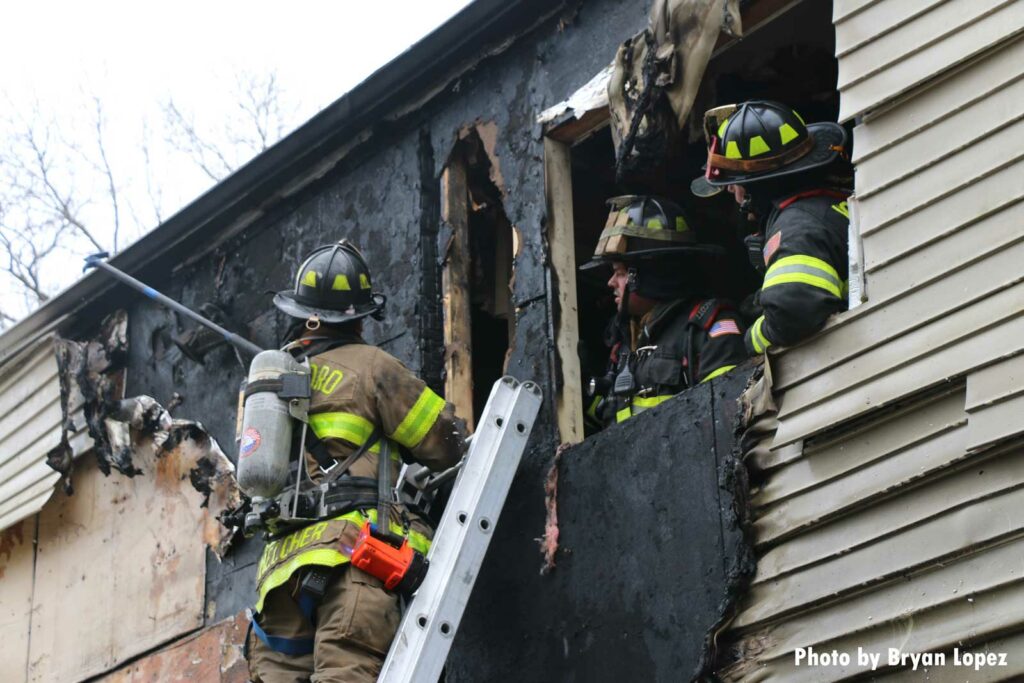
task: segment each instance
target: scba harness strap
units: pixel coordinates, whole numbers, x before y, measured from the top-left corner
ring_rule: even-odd
[[[376,494],[375,498],[377,527],[384,533],[393,534],[391,518],[393,505],[390,470],[391,464],[388,443],[384,440],[378,460],[378,470],[376,482],[361,477],[355,491],[372,483],[376,485]],[[316,632],[316,611],[323,600],[335,567],[312,565],[306,571],[300,583],[296,601],[300,611]],[[315,638],[291,638],[269,635],[260,625],[250,610],[250,628],[268,648],[290,656],[301,656],[314,652]],[[357,459],[369,450],[370,445],[380,439],[380,429],[378,426],[365,444],[337,466],[343,473]],[[335,479],[330,482],[339,484],[337,507],[347,507],[351,502],[339,487],[346,481]],[[408,539],[410,534],[408,518],[402,512],[402,538]],[[348,557],[350,562],[356,562],[357,551]],[[363,497],[364,508],[369,492],[360,493]],[[329,489],[324,500],[331,494]],[[345,480],[356,480],[352,476]]]
[[[376,481],[359,478],[361,486],[344,488],[345,481],[335,477],[328,484],[328,490],[324,495],[325,503],[331,504],[327,497],[340,498],[333,503],[339,508],[346,508],[352,505],[356,496],[350,496],[348,492],[364,489],[369,485],[376,486],[376,494],[368,499],[368,492],[361,492],[362,507],[371,502],[382,510],[390,510],[390,501],[384,501],[390,491],[384,488],[390,486],[388,449],[385,444],[378,462],[378,477]],[[325,595],[334,568],[314,565],[307,570],[300,583],[297,604],[300,611],[315,631],[316,627],[316,612]],[[278,652],[291,656],[299,656],[313,653],[315,638],[291,638],[269,635],[259,624],[250,609],[250,628],[266,646]],[[353,463],[369,450],[370,446],[380,439],[381,431],[378,426],[366,442],[343,461],[339,462],[331,458],[333,464],[324,472],[329,475],[335,468],[343,475]],[[316,438],[314,447],[322,448],[326,455],[326,443]],[[332,491],[332,483],[336,490]]]
[[[685,356],[686,366],[685,370],[687,386],[691,387],[696,384],[696,380],[699,375],[699,360],[697,352],[698,347],[697,336],[706,332],[711,328],[722,308],[721,304],[715,299],[708,299],[698,302],[692,309],[688,317],[686,348]]]
[[[296,601],[300,611],[315,631],[316,627],[316,612],[326,593],[327,586],[332,574],[332,568],[315,566],[307,571],[300,584],[299,593]],[[290,656],[300,656],[314,653],[315,638],[290,638],[270,635],[260,626],[251,610],[246,610],[250,621],[250,629],[268,648]],[[244,646],[244,655],[248,660],[248,651],[249,637],[247,633]]]
[[[680,321],[672,324],[684,328],[672,336],[672,341],[662,341],[658,346],[647,349],[654,362],[661,363],[663,367],[670,362],[673,368],[682,367],[682,376],[675,375],[676,380],[662,384],[647,376],[648,383],[638,387],[634,380],[630,395],[618,395],[621,402],[615,409],[615,422],[622,422],[673,397],[680,389],[696,386],[699,375],[699,336],[708,332],[721,312],[731,310],[716,299],[704,299],[696,302],[687,315],[684,322]],[[638,353],[634,351],[633,356],[638,358]],[[616,398],[614,393],[609,399]]]

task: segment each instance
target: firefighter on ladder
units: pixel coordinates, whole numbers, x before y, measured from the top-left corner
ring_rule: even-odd
[[[791,108],[773,101],[751,101],[709,109],[703,124],[709,145],[706,173],[690,185],[697,196],[711,196],[726,187],[745,214],[759,226],[757,232],[745,238],[752,266],[764,277],[757,299],[762,313],[750,326],[745,336],[747,351],[758,356],[774,345],[794,345],[820,330],[831,314],[845,309],[848,267],[847,253],[849,218],[847,202],[848,165],[845,160],[846,131],[833,122],[805,124],[801,116]]]
[[[609,200],[610,214],[591,260],[580,269],[612,268],[607,285],[614,292],[618,313],[610,325],[605,341],[611,350],[607,375],[591,380],[587,419],[604,425],[625,420],[664,401],[684,389],[725,374],[746,358],[740,320],[729,301],[706,297],[707,267],[721,251],[717,246],[701,244],[679,206],[664,198],[649,196],[622,196]]]
[[[299,268],[293,289],[276,294],[273,305],[300,322],[299,347],[312,366],[309,427],[313,435],[306,443],[305,468],[313,482],[337,481],[339,494],[350,496],[349,512],[310,525],[268,542],[258,564],[256,614],[247,644],[252,680],[265,683],[375,681],[400,621],[399,597],[385,590],[381,580],[348,564],[362,523],[376,520],[378,458],[382,451],[392,454],[392,482],[397,481],[401,451],[435,471],[456,465],[465,447],[464,426],[447,403],[395,358],[361,339],[362,318],[383,316],[384,296],[372,293],[370,272],[360,251],[346,240],[316,249]],[[422,517],[406,507],[395,504],[389,525],[392,533],[406,537],[412,547],[426,554],[432,531]]]

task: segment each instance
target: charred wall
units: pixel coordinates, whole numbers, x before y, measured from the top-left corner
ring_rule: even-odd
[[[510,45],[504,45],[409,113],[376,125],[368,141],[303,190],[277,203],[241,233],[223,240],[213,233],[197,253],[153,273],[153,284],[192,307],[211,301],[225,314],[231,327],[267,347],[279,345],[289,322],[270,307],[269,291],[286,288],[301,257],[322,243],[348,236],[365,251],[377,288],[388,293],[387,320],[369,323],[366,336],[399,358],[437,390],[444,386],[439,274],[446,232],[441,228],[439,179],[461,129],[483,123],[497,130],[492,151],[504,212],[518,235],[511,288],[516,321],[506,372],[541,384],[547,398],[450,660],[450,681],[502,679],[514,671],[517,680],[586,680],[602,669],[598,655],[626,648],[632,660],[628,678],[643,670],[655,679],[694,668],[704,636],[723,597],[736,535],[721,523],[716,454],[728,452],[727,406],[743,381],[739,376],[699,390],[564,453],[563,466],[564,547],[554,573],[540,578],[537,539],[544,527],[543,484],[558,441],[553,425],[553,344],[546,253],[542,131],[535,116],[584,84],[611,60],[619,43],[645,25],[649,0],[592,0],[573,5]],[[149,394],[165,405],[175,401],[174,416],[201,421],[233,459],[237,389],[245,371],[230,348],[216,347],[199,363],[186,358],[171,340],[187,326],[151,303],[136,301],[129,309],[131,352],[127,395]],[[244,542],[224,563],[208,562],[207,595],[209,624],[249,606],[259,541]],[[693,424],[683,437],[667,425]],[[658,534],[638,538],[636,529],[656,529]]]
[[[542,533],[542,524],[503,515],[467,614],[458,633],[446,681],[684,681],[697,673],[708,655],[705,641],[751,567],[734,510],[738,497],[733,479],[737,400],[750,374],[741,368],[603,432],[561,453],[558,466],[557,505],[559,540],[554,569],[543,575],[535,537]],[[537,495],[521,477],[510,496],[534,501]]]

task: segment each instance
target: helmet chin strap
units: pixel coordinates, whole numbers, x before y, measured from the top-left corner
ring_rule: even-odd
[[[629,316],[629,302],[633,295],[637,290],[638,273],[635,266],[630,266],[627,271],[627,280],[620,303],[619,312],[620,319],[626,321]]]
[[[634,380],[630,366],[631,348],[629,313],[629,301],[632,294],[636,291],[637,273],[635,266],[630,266],[627,271],[627,281],[621,297],[616,319],[616,325],[619,337],[618,356],[615,362],[617,368],[612,390],[613,394],[623,396],[632,395],[634,388]]]

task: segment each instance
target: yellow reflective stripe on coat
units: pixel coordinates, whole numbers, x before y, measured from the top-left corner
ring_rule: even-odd
[[[824,289],[838,298],[842,298],[842,282],[834,268],[824,260],[815,257],[804,255],[795,255],[782,258],[775,262],[766,272],[762,289],[786,283],[802,283]]]
[[[765,317],[761,315],[750,328],[749,333],[751,336],[752,345],[756,353],[764,353],[766,349],[772,345],[772,342],[765,337],[762,331],[762,325]]]
[[[633,397],[631,400],[631,405],[623,408],[616,412],[616,422],[621,423],[633,416],[654,407],[671,398],[675,395],[673,393],[668,395],[660,395],[648,397]]]
[[[720,367],[708,374],[700,383],[703,383],[722,375],[728,372],[736,367],[736,365],[726,365],[721,367]]]
[[[673,397],[674,393],[667,395],[660,395],[648,397],[641,397],[637,396],[632,399],[632,407],[635,409],[634,414],[656,406]]]
[[[285,556],[296,549],[317,541],[327,526],[327,521],[322,521],[298,530],[265,546],[258,567],[257,577],[258,593],[255,611],[261,612],[266,595],[272,590],[286,583],[295,571],[306,566],[337,566],[350,562],[350,557],[337,548],[319,548],[299,553],[263,577],[262,572],[266,570],[272,562],[272,555]],[[375,508],[364,512],[357,510],[345,514],[329,521],[348,521],[360,527],[367,519],[372,523],[376,522],[377,516]],[[423,535],[414,531],[409,531],[407,535],[410,547],[426,556],[432,542]],[[406,536],[406,531],[402,526],[392,521],[389,526],[391,532],[399,536]]]
[[[373,432],[374,424],[366,418],[355,414],[343,412],[326,412],[309,415],[309,424],[317,438],[322,439],[333,438],[342,439],[351,443],[358,447],[363,445]],[[371,453],[380,453],[380,441],[368,448]]]
[[[403,419],[390,438],[408,448],[413,448],[420,443],[435,423],[438,416],[444,408],[445,401],[429,388],[425,388],[416,402]]]

